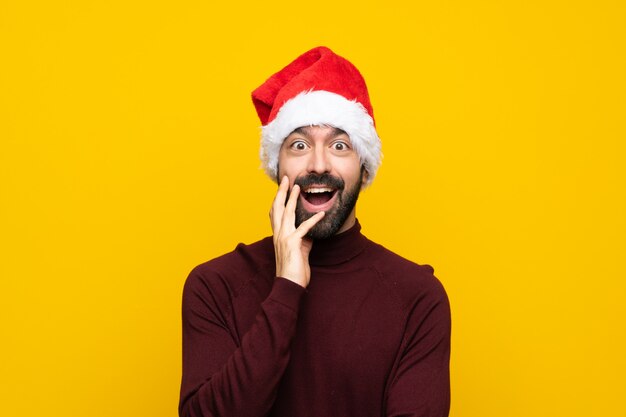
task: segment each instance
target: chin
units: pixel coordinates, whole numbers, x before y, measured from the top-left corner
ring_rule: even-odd
[[[326,216],[319,222],[308,232],[306,236],[314,240],[323,240],[335,235],[341,228],[345,222],[345,219],[339,219],[336,215],[332,216]]]

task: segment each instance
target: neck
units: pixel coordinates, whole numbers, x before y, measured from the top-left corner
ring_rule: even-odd
[[[348,230],[354,226],[356,222],[355,209],[356,208],[354,208],[349,215],[340,228],[337,232],[336,234],[340,234]]]
[[[328,238],[314,241],[309,257],[309,263],[313,266],[332,265],[336,265],[344,263],[354,258],[364,250],[367,240],[360,232],[361,226],[355,218],[352,223],[351,227]]]

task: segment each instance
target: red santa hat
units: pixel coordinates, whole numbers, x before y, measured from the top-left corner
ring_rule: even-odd
[[[273,75],[252,93],[252,100],[262,124],[261,157],[263,167],[268,175],[273,178],[277,178],[278,159],[280,148],[285,138],[298,127],[317,125],[328,125],[344,130],[348,135],[368,174],[367,184],[371,183],[381,162],[381,143],[376,131],[372,108],[364,78],[355,66],[326,47],[317,47],[301,55],[283,69]]]

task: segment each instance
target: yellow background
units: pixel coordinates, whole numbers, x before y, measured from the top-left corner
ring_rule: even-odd
[[[0,416],[175,416],[180,378],[180,303],[183,281],[193,266],[232,249],[238,241],[251,242],[270,233],[267,213],[275,188],[258,167],[258,123],[248,94],[267,77],[310,47],[326,44],[358,65],[368,82],[386,157],[377,179],[359,200],[358,216],[368,237],[419,263],[431,263],[449,293],[453,310],[452,417],[626,416],[626,201],[625,197],[626,9],[621,1],[490,1],[400,2],[396,1],[236,2],[73,1],[45,2],[7,0],[0,2],[0,309]]]

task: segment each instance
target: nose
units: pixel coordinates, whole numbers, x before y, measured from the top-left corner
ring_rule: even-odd
[[[328,157],[326,154],[326,150],[324,146],[316,146],[310,156],[308,163],[308,171],[312,173],[322,174],[330,172],[330,165]]]

